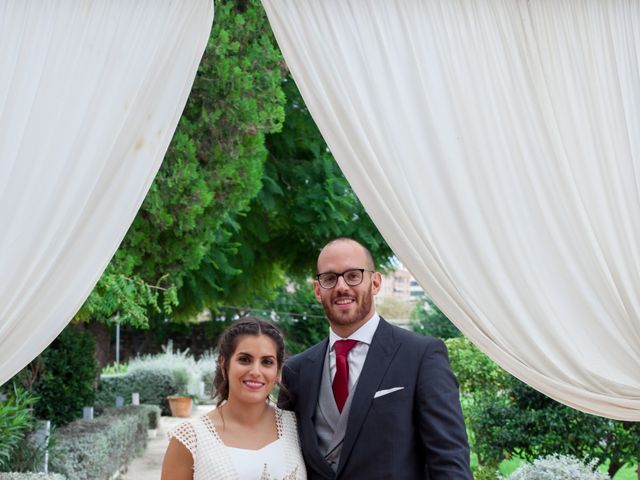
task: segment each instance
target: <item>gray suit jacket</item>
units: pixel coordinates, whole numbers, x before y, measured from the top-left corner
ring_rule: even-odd
[[[320,453],[313,420],[315,414],[328,339],[289,359],[283,368],[283,381],[286,391],[279,398],[280,407],[296,412],[301,443],[309,479],[428,479],[435,480],[473,480],[469,463],[469,450],[464,421],[460,406],[457,381],[451,370],[445,345],[438,339],[422,336],[391,325],[381,319],[371,344],[354,393],[337,472],[333,471]],[[401,387],[401,389],[374,398],[376,392]]]

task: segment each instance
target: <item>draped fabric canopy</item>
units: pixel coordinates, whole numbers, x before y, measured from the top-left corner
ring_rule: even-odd
[[[619,419],[640,421],[640,3],[623,0],[322,0],[262,0],[273,29],[294,78],[311,113],[345,175],[390,246],[449,318],[479,347],[506,370],[555,399],[583,411]]]
[[[152,0],[120,1],[64,0],[52,2],[17,0],[5,2],[0,6],[0,124],[0,384],[4,383],[37,355],[60,333],[90,293],[131,224],[159,167],[181,115],[210,32],[214,9],[210,0],[179,0],[159,2]]]

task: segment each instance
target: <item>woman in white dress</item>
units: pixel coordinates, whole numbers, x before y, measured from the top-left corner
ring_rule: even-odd
[[[218,400],[217,408],[202,417],[183,423],[169,432],[170,442],[165,455],[162,470],[162,480],[203,480],[222,479],[245,480],[297,480],[306,479],[306,472],[299,444],[295,415],[291,412],[280,410],[269,402],[269,395],[280,378],[284,357],[284,340],[279,330],[271,324],[255,317],[250,317],[236,321],[221,335],[218,346],[219,358],[213,386]]]

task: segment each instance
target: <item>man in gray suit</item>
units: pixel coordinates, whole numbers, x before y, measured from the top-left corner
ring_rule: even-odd
[[[445,480],[472,479],[466,431],[459,400],[458,384],[451,370],[445,345],[438,339],[418,335],[389,324],[376,313],[373,297],[379,292],[382,280],[380,273],[376,272],[371,254],[364,246],[352,239],[338,237],[323,248],[317,260],[318,275],[314,287],[316,297],[322,303],[330,325],[329,337],[304,352],[289,359],[283,370],[283,388],[279,400],[280,407],[296,412],[302,449],[310,479],[418,479]]]

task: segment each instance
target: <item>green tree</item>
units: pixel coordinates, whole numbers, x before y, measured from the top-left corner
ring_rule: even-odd
[[[622,422],[583,413],[561,404],[549,398],[511,376],[508,390],[494,398],[486,397],[475,405],[470,416],[473,430],[481,433],[476,438],[476,452],[483,458],[499,461],[510,456],[516,456],[531,461],[539,457],[555,453],[569,455],[588,460],[596,459],[600,464],[609,462],[608,473],[612,478],[623,465],[636,461],[640,456],[640,423]]]
[[[151,317],[161,321],[166,317],[187,322],[205,308],[210,308],[216,317],[230,318],[231,311],[250,307],[263,299],[273,299],[285,281],[312,276],[318,250],[328,239],[342,235],[358,238],[384,266],[392,254],[338,168],[287,71],[259,0],[222,0],[216,4],[216,20],[190,96],[162,166],[138,214],[110,265],[76,317],[77,320],[112,322],[116,317],[121,324],[147,328]]]
[[[393,253],[381,236],[341,171],[308,111],[294,82],[288,76],[282,84],[287,98],[286,119],[282,132],[266,137],[270,155],[265,170],[264,187],[254,201],[250,213],[242,222],[244,238],[252,239],[261,246],[260,250],[262,263],[268,264],[270,258],[279,258],[288,275],[298,278],[307,278],[311,274],[315,274],[317,256],[321,247],[328,241],[339,236],[353,237],[369,248],[379,268],[388,266]]]
[[[377,302],[376,307],[377,312],[386,319],[408,319],[414,307],[412,307],[411,303],[402,300],[394,296],[388,295]]]
[[[471,449],[477,456],[484,475],[495,471],[501,461],[513,457],[518,457],[530,461],[539,457],[555,453],[575,456],[582,459],[597,459],[600,464],[609,461],[609,473],[611,477],[625,464],[636,461],[640,454],[640,424],[616,421],[583,413],[554,401],[508,374],[464,337],[446,339],[451,365],[460,385],[463,409],[470,436]],[[476,473],[480,478],[480,469]]]
[[[77,318],[107,320],[118,314],[121,322],[146,327],[150,313],[169,314],[178,302],[177,292],[183,287],[186,277],[201,267],[204,259],[215,274],[208,277],[212,289],[222,290],[227,278],[241,273],[229,265],[226,256],[235,252],[235,245],[227,246],[229,235],[236,229],[236,216],[247,209],[251,200],[260,191],[266,157],[265,134],[280,130],[284,117],[284,96],[281,86],[283,72],[281,55],[276,46],[264,12],[258,0],[222,0],[216,3],[216,19],[188,101],[162,166],[140,210],[116,254]]]
[[[478,456],[479,468],[473,473],[476,478],[495,478],[495,472],[501,460],[492,455],[488,455],[479,445],[484,445],[483,440],[484,430],[478,427],[474,417],[477,411],[476,406],[486,401],[493,403],[504,392],[508,385],[509,375],[466,338],[461,336],[445,340],[452,369],[455,374],[460,386],[461,402],[468,430],[471,449]]]
[[[162,166],[139,213],[112,262],[76,318],[108,321],[118,314],[121,322],[146,327],[151,315],[188,320],[207,307],[224,316],[224,305],[252,305],[261,298],[272,298],[288,278],[298,279],[312,275],[317,254],[324,242],[336,236],[353,236],[369,247],[383,266],[392,255],[336,164],[285,68],[259,1],[222,1],[216,4],[216,21],[188,102]],[[286,91],[286,121],[283,126]]]
[[[381,267],[387,266],[392,253],[367,214],[339,168],[305,106],[298,90],[289,76],[282,83],[286,98],[286,116],[282,131],[267,136],[266,143],[269,152],[262,178],[262,188],[251,202],[248,210],[236,216],[236,223],[232,232],[221,236],[214,249],[208,252],[199,269],[190,273],[179,293],[181,314],[193,315],[203,308],[224,304],[254,306],[265,300],[273,300],[280,287],[290,279],[299,282],[314,275],[316,259],[320,249],[328,240],[340,236],[348,236],[356,238],[369,248]]]
[[[465,337],[461,336],[445,340],[449,355],[450,362],[460,386],[460,391],[463,396],[470,398],[488,397],[493,399],[508,388],[510,375],[476,347],[472,342]]]
[[[412,330],[421,334],[434,336],[443,339],[460,337],[462,334],[451,322],[441,310],[433,303],[431,299],[425,298],[425,302],[419,301],[416,303],[410,317],[412,321]]]
[[[324,339],[328,334],[328,324],[321,304],[316,300],[312,284],[306,280],[299,283],[286,285],[279,290],[278,295],[274,300],[268,303],[264,313],[265,317],[274,319],[283,331],[287,348],[287,353],[291,355],[299,353]]]
[[[50,420],[55,426],[62,426],[81,416],[83,407],[93,405],[95,397],[94,384],[98,370],[95,356],[96,344],[93,335],[71,324],[35,359],[13,378],[32,394],[40,399],[35,405],[34,411],[36,418]]]

